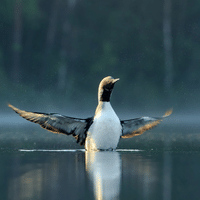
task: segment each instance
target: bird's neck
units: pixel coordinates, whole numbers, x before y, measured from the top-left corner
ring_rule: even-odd
[[[95,115],[99,114],[103,111],[106,111],[112,109],[112,107],[110,103],[110,102],[103,101],[99,101],[98,105],[95,112]]]
[[[98,94],[98,101],[101,102],[99,101],[106,102],[110,102],[110,99],[112,91],[111,90],[99,89]]]

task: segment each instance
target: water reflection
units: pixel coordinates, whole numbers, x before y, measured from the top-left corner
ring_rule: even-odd
[[[153,200],[162,199],[198,199],[200,194],[199,187],[200,183],[199,168],[200,159],[199,152],[183,152],[179,153],[175,152],[119,152],[103,152],[65,151],[54,151],[37,151],[6,153],[0,153],[0,181],[1,199],[8,199],[22,200],[31,199],[87,199],[155,199]]]
[[[120,199],[120,196],[124,196],[128,199],[137,198],[146,199],[155,197],[151,194],[159,194],[160,190],[159,188],[160,184],[158,178],[161,173],[161,169],[156,162],[152,160],[152,158],[144,155],[136,151],[131,153],[124,152],[108,151],[97,152],[71,151],[63,150],[54,152],[51,150],[30,150],[32,151],[23,152],[12,159],[13,164],[11,167],[8,184],[8,199],[20,199],[20,200],[32,198],[39,199],[60,199],[64,198],[83,199],[95,199],[99,200]],[[168,190],[167,184],[165,192]],[[165,175],[162,179],[165,180]]]
[[[132,154],[123,154],[122,156],[123,160],[122,165],[123,171],[122,192],[123,197],[125,195],[127,199],[135,199],[133,198],[140,199],[162,199],[160,195],[162,190],[161,185],[159,182],[159,178],[161,173],[162,168],[160,167],[154,157],[139,153],[136,153]]]
[[[114,199],[118,199],[120,191],[121,171],[121,159],[119,153],[114,151],[92,152],[87,152],[89,151],[85,152],[85,159],[86,169],[93,184],[93,188],[95,196],[95,199],[99,200],[106,199],[104,200]]]
[[[12,177],[14,178],[10,181],[8,189],[8,199],[28,199],[31,197],[39,199],[41,199],[42,195],[42,185],[43,181],[42,178],[43,173],[42,169],[31,169],[32,167],[31,165],[27,165],[26,168],[27,172],[24,172],[21,176],[17,177]]]
[[[77,199],[86,198],[86,194],[89,193],[87,188],[85,184],[86,178],[84,163],[84,152],[69,153],[41,152],[21,152],[16,155],[7,159],[4,163],[5,167],[6,167],[5,172],[7,178],[5,187],[6,197],[5,199],[25,200],[30,199],[64,199],[62,198]]]
[[[164,158],[163,175],[163,200],[171,200],[171,189],[172,183],[171,185],[172,167],[171,154],[168,152],[164,152]]]

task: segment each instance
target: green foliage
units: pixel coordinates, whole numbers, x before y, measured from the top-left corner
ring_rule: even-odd
[[[13,68],[16,58],[14,53],[19,53],[19,68],[21,76],[20,84],[28,87],[32,87],[39,91],[51,90],[57,90],[57,84],[59,77],[59,69],[64,57],[67,66],[66,73],[66,87],[70,96],[76,98],[75,91],[80,91],[84,93],[87,87],[88,95],[97,95],[92,91],[96,90],[99,81],[105,76],[110,75],[121,78],[121,93],[119,99],[126,101],[123,99],[134,98],[137,102],[144,98],[164,97],[164,86],[163,82],[165,75],[163,41],[163,1],[137,1],[129,0],[125,1],[113,0],[104,1],[98,0],[76,1],[74,6],[70,6],[69,1],[59,0],[57,5],[55,0],[46,1],[44,0],[21,0],[22,8],[21,28],[22,40],[20,44],[14,44],[14,35],[19,34],[14,32],[14,25],[15,0],[9,0],[5,1],[0,1],[0,34],[1,38],[0,43],[0,64],[0,81],[9,85],[15,83],[12,77]],[[186,0],[181,1],[174,0],[171,8],[172,18],[173,69],[173,87],[171,92],[176,96],[176,91],[183,87],[182,91],[192,88],[198,89],[200,85],[200,60],[199,56],[200,52],[200,27],[199,23],[200,17],[200,12],[199,1],[195,0],[190,1]],[[91,81],[96,84],[90,85]],[[131,91],[129,94],[125,91]]]
[[[24,19],[28,21],[26,22],[31,22],[31,21],[33,22],[37,20],[40,20],[42,18],[42,14],[41,9],[39,5],[39,0],[27,0],[23,1],[23,7]]]
[[[104,42],[102,45],[102,54],[97,62],[92,65],[90,70],[91,70],[92,73],[97,74],[100,72],[104,71],[108,71],[109,72],[113,70],[117,64],[117,57],[114,55],[113,50],[112,44],[108,42]]]

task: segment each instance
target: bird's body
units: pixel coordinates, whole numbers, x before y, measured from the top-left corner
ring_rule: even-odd
[[[119,119],[112,107],[110,103],[111,102],[100,102],[97,108],[97,114],[95,114],[94,120],[87,133],[87,135],[85,147],[87,150],[110,149],[116,149],[117,146],[121,135],[122,133],[122,127]]]
[[[22,117],[32,122],[37,123],[43,128],[55,133],[60,133],[68,135],[72,135],[81,145],[85,145],[85,150],[107,150],[116,149],[120,138],[130,138],[135,136],[140,135],[144,132],[152,128],[161,122],[163,118],[167,117],[171,114],[172,110],[168,111],[163,117],[143,117],[127,120],[120,120],[111,106],[110,101],[111,94],[115,84],[119,79],[115,79],[110,76],[106,77],[100,82],[98,92],[98,104],[94,116],[84,119],[70,117],[53,113],[28,112],[19,109],[9,104],[7,105],[10,107],[18,114]]]

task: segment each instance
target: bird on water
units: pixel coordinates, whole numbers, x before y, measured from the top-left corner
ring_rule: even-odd
[[[120,138],[129,138],[140,135],[146,131],[154,127],[160,123],[164,118],[169,116],[172,112],[172,110],[167,111],[164,116],[160,117],[143,117],[126,120],[120,120],[113,109],[110,103],[110,98],[115,84],[120,78],[115,79],[110,76],[106,77],[100,82],[98,90],[98,104],[94,116],[84,119],[79,118],[75,118],[53,113],[31,112],[21,110],[9,104],[7,105],[11,108],[18,114],[25,119],[38,124],[43,128],[55,133],[60,133],[68,135],[72,135],[80,145],[84,145],[86,150],[112,150],[116,149]]]

